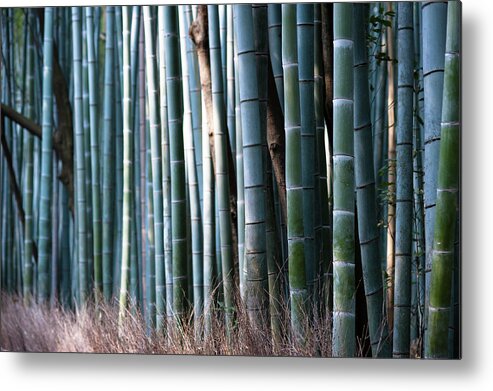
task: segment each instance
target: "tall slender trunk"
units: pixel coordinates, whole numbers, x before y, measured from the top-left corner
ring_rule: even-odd
[[[76,182],[76,212],[77,216],[78,262],[79,290],[80,294],[79,301],[79,306],[86,302],[88,295],[89,280],[88,275],[88,265],[86,239],[87,230],[86,217],[85,172],[84,141],[82,95],[82,63],[81,20],[81,9],[78,7],[72,7],[73,68],[74,80],[74,118],[75,150]]]
[[[181,76],[179,52],[179,35],[177,6],[165,6],[164,11],[164,24],[166,59],[166,86],[168,102],[168,118],[170,149],[171,189],[172,242],[173,272],[173,311],[179,323],[183,322],[186,314],[188,285],[186,237],[186,198],[184,153],[183,142],[182,95],[180,87],[182,81]]]
[[[204,300],[203,295],[204,291],[203,276],[203,247],[202,224],[197,169],[194,147],[192,110],[190,76],[189,71],[190,67],[188,62],[187,51],[188,30],[189,25],[184,16],[183,8],[181,5],[179,14],[180,18],[180,36],[181,46],[180,50],[182,61],[183,89],[184,117],[183,129],[184,133],[185,160],[186,166],[190,210],[191,226],[192,264],[192,272],[193,294],[194,306],[193,310],[195,335],[199,340],[201,337],[201,329],[200,325],[202,321]]]
[[[103,177],[102,196],[103,200],[102,217],[103,221],[102,232],[102,274],[103,294],[106,301],[111,300],[113,289],[113,272],[112,268],[113,250],[113,218],[112,207],[114,203],[114,125],[114,81],[113,77],[114,51],[114,8],[110,6],[106,10],[106,37],[104,83],[104,111],[103,118],[104,122],[103,131]]]
[[[460,101],[461,91],[460,77],[461,73],[460,54],[460,26],[461,4],[455,1],[448,4],[446,49],[444,67],[443,100],[441,120],[441,137],[438,168],[438,183],[436,203],[435,226],[432,257],[432,265],[428,322],[428,336],[425,346],[425,358],[447,358],[449,351],[449,340],[448,336],[449,316],[451,309],[453,271],[454,267],[454,245],[456,233],[455,229],[459,187],[460,161]]]
[[[154,221],[154,230],[155,246],[154,250],[155,274],[156,316],[156,327],[159,332],[163,329],[166,312],[166,300],[168,300],[166,293],[165,261],[164,257],[163,228],[163,203],[161,149],[162,128],[160,126],[158,86],[157,85],[157,67],[155,41],[153,38],[152,27],[153,20],[149,6],[143,7],[144,34],[145,40],[146,72],[147,86],[150,134],[150,144],[152,160],[152,177]]]
[[[389,328],[393,329],[394,286],[395,248],[395,177],[396,161],[395,157],[396,151],[395,118],[395,106],[396,102],[395,95],[394,70],[394,37],[393,26],[391,25],[386,27],[387,64],[387,114],[388,128],[387,181],[388,185],[387,192],[387,229],[386,252],[386,292],[387,314]],[[387,12],[392,12],[392,3],[387,3]]]
[[[122,11],[123,24],[122,22],[123,32],[123,179],[122,244],[121,275],[119,302],[119,316],[120,326],[125,314],[129,292],[128,288],[130,277],[131,240],[133,217],[133,129],[132,106],[131,92],[130,67],[130,6],[124,6]]]
[[[53,109],[53,8],[45,7],[44,24],[43,63],[43,101],[42,124],[42,147],[41,170],[39,224],[38,239],[39,247],[38,270],[38,300],[45,303],[49,297],[49,286],[50,282],[49,275],[49,266],[51,255],[51,218],[50,214],[52,186],[52,143],[53,121],[52,121]]]
[[[287,201],[288,249],[288,260],[289,282],[291,305],[291,325],[294,341],[297,345],[305,345],[308,329],[306,322],[308,297],[305,264],[302,175],[301,123],[300,108],[300,95],[298,77],[298,61],[296,27],[297,12],[296,5],[282,4],[282,58],[284,74],[284,95],[286,146],[286,179]]]
[[[236,247],[236,242],[233,242],[231,213],[230,206],[230,179],[229,172],[234,170],[234,165],[230,164],[228,160],[228,144],[226,122],[226,115],[223,96],[224,91],[222,81],[221,68],[218,11],[217,6],[208,6],[211,71],[211,84],[213,111],[214,135],[215,175],[217,189],[221,246],[222,275],[225,305],[226,321],[226,329],[228,333],[232,331],[235,306],[234,301],[234,256],[233,247]]]
[[[423,73],[424,93],[424,196],[425,218],[425,247],[426,251],[425,262],[425,317],[424,322],[425,330],[424,334],[425,340],[423,345],[427,346],[428,307],[430,299],[430,292],[434,230],[437,192],[438,166],[440,147],[440,118],[442,110],[442,106],[446,36],[447,2],[427,2],[422,4]]]
[[[358,231],[361,254],[361,259],[368,317],[369,334],[373,357],[390,357],[390,347],[388,339],[388,329],[384,319],[383,306],[383,284],[381,273],[378,240],[378,233],[376,213],[376,199],[375,182],[373,166],[373,156],[368,79],[368,68],[367,51],[365,41],[365,14],[367,7],[362,4],[353,5],[353,16],[354,26],[353,30],[354,44],[354,137],[356,198],[358,207]]]
[[[334,297],[332,352],[333,357],[353,357],[356,352],[355,329],[355,265],[354,226],[355,222],[354,203],[354,190],[353,101],[353,22],[352,13],[353,5],[348,3],[334,4],[334,93],[333,109],[334,119],[333,150],[334,174],[333,247]]]
[[[89,90],[90,120],[91,165],[92,213],[93,247],[94,269],[94,279],[95,295],[96,301],[99,301],[102,290],[102,266],[101,262],[102,254],[101,219],[100,188],[100,174],[98,118],[97,92],[96,66],[96,49],[92,38],[94,34],[93,11],[93,7],[86,7],[86,33],[88,38],[87,42]]]
[[[396,174],[396,211],[395,266],[394,317],[393,348],[393,357],[405,358],[410,356],[410,342],[411,288],[412,238],[413,204],[413,110],[414,64],[413,19],[412,3],[399,2],[398,6],[397,35],[397,56],[399,60],[398,67],[397,115]]]
[[[251,5],[239,5],[234,7],[236,34],[238,49],[239,89],[242,129],[248,129],[248,132],[242,132],[243,145],[242,143],[244,172],[245,226],[245,257],[244,261],[245,279],[245,302],[250,321],[255,327],[265,326],[268,314],[268,290],[266,248],[265,222],[264,166],[263,162],[262,131],[260,112],[258,78],[255,52],[254,29],[254,22]]]

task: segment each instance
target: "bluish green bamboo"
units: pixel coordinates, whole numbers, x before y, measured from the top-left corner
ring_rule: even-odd
[[[355,261],[354,226],[355,222],[354,207],[354,156],[353,133],[354,129],[353,112],[353,5],[349,3],[335,3],[333,17],[334,39],[334,98],[333,102],[334,124],[333,147],[334,177],[333,240],[334,305],[333,316],[332,357],[354,357],[356,352],[355,329]]]
[[[163,6],[158,7],[159,52],[159,68],[160,90],[160,107],[161,129],[161,146],[162,168],[163,209],[164,251],[166,294],[166,313],[169,325],[173,320],[174,287],[173,278],[173,261],[172,238],[172,214],[171,175],[169,135],[168,116],[168,105],[166,79],[167,81],[166,45],[165,38],[166,34],[165,27],[165,11]]]
[[[281,39],[282,35],[281,22],[281,4],[268,4],[268,17],[269,53],[278,95],[282,110],[284,111],[284,88],[283,79],[282,56],[282,50]]]
[[[133,219],[133,215],[132,211],[133,207],[133,158],[132,154],[133,148],[133,124],[132,115],[130,55],[130,10],[129,6],[124,6],[122,10],[123,54],[123,157],[123,186],[122,237],[121,266],[119,304],[119,321],[121,327],[126,310],[129,292],[128,288],[130,276],[131,238]]]
[[[93,7],[86,7],[86,33],[88,38],[87,43],[89,87],[90,124],[91,162],[92,212],[93,246],[94,268],[94,283],[96,300],[98,300],[99,296],[102,291],[102,266],[101,262],[102,254],[101,220],[100,187],[100,174],[98,120],[97,114],[98,112],[97,97],[98,95],[96,73],[96,50],[94,46],[94,40],[90,38],[94,36]]]
[[[115,53],[115,62],[116,68],[121,70],[114,73],[115,81],[115,98],[114,102],[115,108],[115,170],[114,174],[115,178],[115,200],[113,208],[113,212],[115,217],[114,221],[113,240],[113,289],[115,297],[118,297],[120,290],[121,275],[122,243],[122,229],[123,217],[122,213],[123,209],[123,108],[122,104],[123,92],[123,60],[119,53]],[[119,40],[123,33],[117,34],[116,39]],[[121,17],[115,19],[122,21]]]
[[[291,305],[291,327],[295,344],[305,344],[308,329],[305,320],[308,313],[307,308],[308,295],[305,264],[302,173],[301,123],[300,106],[300,96],[298,76],[298,66],[297,31],[296,27],[297,15],[296,5],[289,4],[282,4],[282,59],[284,74],[284,89],[286,148],[286,171],[288,258],[289,285]]]
[[[319,263],[317,268],[319,275],[319,307],[321,311],[320,316],[326,318],[326,313],[329,309],[327,305],[330,291],[329,266],[331,258],[331,237],[330,222],[329,201],[327,182],[327,161],[330,156],[326,156],[325,147],[324,106],[324,88],[322,36],[321,5],[315,5],[314,12],[314,94],[316,134],[316,147],[318,171],[318,184],[315,182],[315,193],[316,197],[315,210],[321,213],[316,212],[315,227],[315,232],[317,235],[317,225],[319,232],[319,242],[316,241],[315,254]]]
[[[184,321],[187,305],[187,284],[188,275],[187,271],[186,222],[186,198],[184,152],[183,138],[182,97],[181,85],[182,81],[180,65],[179,44],[178,11],[177,6],[165,6],[164,11],[164,24],[166,59],[166,86],[168,102],[168,118],[171,180],[172,226],[173,292],[173,310],[175,318],[180,324]]]
[[[244,247],[245,290],[245,303],[250,322],[256,327],[262,327],[267,322],[268,310],[268,291],[265,226],[265,200],[264,185],[263,138],[260,114],[259,87],[256,60],[254,34],[254,24],[251,5],[235,5],[234,10],[237,45],[238,49],[239,89],[242,129],[248,129],[248,132],[242,132],[243,161],[244,167],[245,238]]]
[[[397,123],[396,166],[396,221],[394,310],[393,354],[394,358],[405,358],[410,356],[410,336],[411,280],[412,244],[412,227],[413,197],[413,105],[414,71],[413,13],[412,4],[407,2],[399,2],[397,13],[397,54],[398,62]]]
[[[194,45],[191,39],[186,39],[187,55],[187,59],[189,71],[190,98],[191,102],[192,113],[193,143],[198,181],[198,185],[200,201],[201,215],[203,215],[203,186],[202,151],[202,117],[201,94],[201,89],[199,73],[197,52],[195,50]],[[186,5],[184,11],[184,16],[187,23],[188,29],[192,22],[192,18],[191,5]]]
[[[413,163],[414,177],[413,181],[414,191],[414,205],[413,246],[412,279],[411,329],[411,339],[412,343],[422,337],[425,293],[424,270],[425,263],[424,228],[423,171],[423,128],[422,124],[423,96],[421,42],[421,7],[419,3],[414,3],[414,43],[415,65],[414,98],[413,137]]]
[[[270,325],[273,346],[276,351],[281,343],[281,307],[282,303],[281,292],[281,243],[278,239],[274,200],[272,164],[267,139],[267,119],[269,64],[268,19],[268,7],[264,4],[252,5],[253,27],[253,34],[255,46],[260,122],[260,132],[262,145],[264,185],[266,242],[266,257],[268,281],[268,294]]]
[[[145,6],[143,10],[145,46],[146,56],[146,67],[149,117],[150,125],[150,145],[152,157],[152,176],[155,244],[155,256],[156,312],[156,328],[161,331],[164,326],[166,313],[166,286],[164,262],[163,223],[163,203],[162,184],[161,141],[161,132],[159,111],[159,101],[157,79],[157,67],[155,41],[152,34],[152,26],[153,20],[149,6]]]
[[[77,216],[77,224],[76,228],[78,241],[77,263],[78,267],[79,285],[80,296],[78,301],[80,306],[87,301],[89,282],[88,273],[87,240],[86,214],[85,173],[84,139],[82,90],[82,74],[81,9],[78,7],[72,7],[73,68],[74,82],[74,140],[76,175],[75,187],[76,203],[75,209]]]
[[[147,189],[147,208],[146,227],[147,225],[146,240],[147,248],[146,253],[147,257],[146,262],[147,311],[148,327],[152,329],[156,326],[156,295],[155,254],[155,224],[154,220],[155,216],[154,212],[153,195],[152,157],[152,153],[150,145],[150,132],[145,131],[147,147],[146,156],[146,173],[147,181],[146,185]]]
[[[86,216],[86,249],[87,263],[88,285],[88,292],[91,293],[93,286],[93,280],[90,273],[94,270],[93,260],[92,205],[91,167],[91,144],[90,140],[89,95],[89,82],[88,67],[87,48],[86,19],[84,7],[81,7],[81,16],[82,46],[82,116],[84,147],[84,175],[86,208],[85,212]],[[52,223],[55,223],[54,218]]]
[[[24,243],[24,261],[23,284],[23,290],[24,302],[26,305],[30,303],[33,293],[33,198],[33,146],[34,144],[33,135],[26,133],[24,141],[24,157],[25,161],[24,180],[24,190],[23,194],[25,218]],[[35,95],[34,86],[34,77],[35,55],[34,39],[31,33],[25,36],[29,43],[27,53],[27,90],[26,117],[35,120],[34,111],[34,99]],[[35,21],[30,11],[30,16],[29,21]]]
[[[438,183],[436,203],[435,228],[433,241],[432,264],[428,321],[428,337],[425,342],[425,358],[447,358],[449,351],[449,340],[448,336],[449,316],[451,309],[453,271],[454,265],[454,241],[455,243],[460,167],[460,145],[461,117],[460,113],[461,81],[461,65],[460,61],[461,35],[460,26],[461,4],[457,1],[448,2],[445,63],[444,61],[443,99],[441,121],[441,136],[438,169]]]
[[[42,147],[41,170],[40,195],[39,221],[38,242],[39,247],[38,268],[38,301],[45,302],[49,299],[50,286],[49,265],[51,257],[51,222],[50,215],[52,184],[52,143],[53,121],[53,14],[54,10],[50,7],[46,7],[44,13],[43,66],[43,99],[42,122]]]
[[[191,91],[189,68],[191,68],[188,62],[187,49],[188,32],[189,28],[182,6],[179,13],[180,19],[180,32],[183,84],[183,93],[184,115],[183,131],[188,189],[190,209],[191,227],[192,265],[193,296],[194,306],[194,325],[196,336],[200,338],[201,330],[200,324],[202,320],[204,300],[203,265],[203,244],[202,223],[198,182],[197,167],[195,159],[192,118]]]
[[[203,295],[204,299],[204,340],[207,340],[213,336],[212,333],[214,302],[214,294],[216,275],[216,241],[215,196],[214,175],[212,159],[210,149],[208,132],[202,132],[203,186],[203,209],[204,213],[203,218],[203,277],[204,291]],[[202,116],[203,129],[207,129],[207,116]],[[201,105],[205,105],[204,100]]]
[[[103,175],[102,196],[103,200],[102,217],[103,221],[102,234],[102,274],[103,294],[106,301],[111,300],[113,289],[113,231],[114,221],[113,217],[114,191],[114,155],[115,131],[114,108],[113,100],[114,98],[114,77],[113,79],[114,68],[114,7],[108,6],[106,10],[106,41],[105,49],[104,90],[104,125],[103,130],[104,134],[103,143]]]
[[[234,37],[233,14],[233,5],[226,5],[227,32],[226,39],[226,84],[224,84],[224,88],[226,89],[227,125],[232,156],[236,156],[236,137],[235,106],[235,90],[234,67]],[[234,164],[236,164],[236,159],[233,159]]]
[[[235,120],[236,142],[236,159],[237,193],[237,204],[238,248],[239,284],[240,296],[243,302],[245,299],[246,291],[244,267],[244,257],[245,251],[244,247],[245,235],[245,212],[244,189],[244,177],[243,154],[243,144],[241,118],[241,110],[239,90],[239,71],[238,54],[237,41],[235,38],[234,43],[235,92]]]
[[[360,243],[362,268],[368,318],[370,340],[373,357],[390,357],[390,347],[388,339],[388,329],[385,323],[383,311],[383,284],[381,273],[378,243],[378,234],[376,212],[375,180],[373,166],[373,153],[368,82],[368,68],[367,51],[365,39],[365,14],[368,8],[363,4],[355,4],[353,8],[354,72],[354,155],[356,195],[358,208],[358,231]]]
[[[221,55],[220,50],[218,5],[208,5],[210,57],[212,89],[214,132],[215,176],[217,189],[221,248],[222,279],[224,296],[227,334],[232,332],[234,311],[235,311],[233,278],[234,277],[232,239],[232,229],[230,208],[229,175],[229,169],[227,157],[227,141],[226,114],[224,104],[223,91],[223,80],[221,72]]]
[[[425,262],[425,345],[427,344],[428,306],[430,298],[430,290],[435,217],[437,190],[438,168],[440,145],[440,120],[442,104],[446,32],[447,10],[447,3],[441,2],[427,2],[422,4],[422,42],[424,97],[424,194],[425,220],[425,247],[426,251]]]
[[[227,81],[227,47],[226,43],[227,37],[227,19],[226,4],[218,4],[219,38],[219,43],[221,59],[221,74],[223,79],[222,82],[223,88],[226,89]],[[227,102],[227,97],[226,93],[223,93],[223,98],[226,106]]]
[[[314,287],[316,276],[316,265],[314,235],[314,213],[320,213],[314,209],[315,151],[315,121],[314,98],[314,45],[308,44],[314,38],[314,17],[313,4],[297,4],[297,32],[298,46],[300,97],[301,131],[302,165],[303,205],[303,217],[305,249],[305,263],[307,287],[309,296],[313,300]]]

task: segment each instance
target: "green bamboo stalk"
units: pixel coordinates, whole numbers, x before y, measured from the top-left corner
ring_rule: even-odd
[[[233,5],[226,5],[227,30],[226,43],[226,84],[223,85],[226,90],[227,114],[227,125],[232,154],[234,156],[236,156],[236,137],[235,106],[235,90],[234,67],[234,37],[233,14]],[[236,158],[232,161],[236,164]]]
[[[254,30],[254,20],[252,14],[252,5],[235,5],[234,11],[238,54],[238,65],[239,89],[242,129],[248,129],[248,132],[242,132],[242,142],[244,173],[245,233],[244,252],[245,256],[243,268],[246,272],[245,277],[246,291],[245,300],[246,308],[250,321],[254,327],[262,328],[267,321],[268,311],[268,291],[265,224],[265,204],[263,150],[263,138],[260,111],[259,95],[260,95],[255,51]]]
[[[198,181],[198,185],[200,201],[201,215],[203,215],[203,186],[202,150],[202,118],[201,95],[201,90],[198,63],[198,57],[191,39],[186,39],[187,56],[189,74],[190,96],[192,111],[193,143]],[[191,6],[187,5],[184,10],[184,17],[189,30],[189,28],[192,22],[192,17]]]
[[[122,245],[123,207],[123,109],[122,105],[123,91],[123,60],[119,53],[115,53],[115,63],[120,72],[114,72],[115,82],[115,139],[115,200],[113,208],[113,212],[115,217],[113,235],[113,290],[115,297],[119,296],[120,289],[121,275]],[[123,33],[119,34],[117,32],[116,39],[119,40]],[[120,16],[117,20],[122,21]]]
[[[78,262],[79,290],[80,294],[79,301],[79,305],[85,304],[88,294],[89,279],[88,276],[86,211],[85,174],[84,139],[83,118],[82,85],[82,58],[81,25],[81,8],[72,6],[73,69],[74,81],[74,135],[75,163],[77,174],[75,183],[77,226],[78,250]]]
[[[145,206],[145,182],[142,188],[141,176],[146,174],[141,169],[141,152],[140,145],[141,141],[140,124],[140,78],[141,72],[144,72],[144,65],[140,63],[145,61],[144,49],[143,26],[140,6],[134,6],[132,12],[130,47],[131,91],[132,103],[134,140],[133,147],[134,164],[133,165],[133,172],[135,188],[134,195],[134,223],[132,227],[132,236],[135,241],[136,247],[132,246],[130,294],[134,296],[134,289],[137,288],[139,299],[139,307],[145,319],[146,316],[146,303],[145,282],[143,278],[146,269],[145,258],[145,245],[146,241],[142,239],[144,229],[143,224],[144,218],[142,214],[142,201]],[[137,286],[133,283],[137,278]]]
[[[32,134],[26,133],[24,141],[24,163],[25,167],[24,174],[24,193],[23,197],[24,203],[25,220],[24,243],[24,261],[23,284],[23,292],[24,302],[27,306],[32,299],[33,293],[33,211],[33,152],[34,140]],[[26,117],[34,120],[34,99],[35,95],[34,86],[34,76],[35,56],[34,39],[31,33],[24,38],[29,41],[26,60],[27,66],[27,78],[26,83],[27,92]],[[31,11],[29,13],[29,22],[34,21]]]
[[[176,6],[165,6],[164,11],[164,24],[166,59],[166,88],[169,107],[168,109],[169,145],[170,152],[172,220],[173,300],[173,310],[175,318],[180,324],[183,322],[187,305],[187,282],[188,276],[187,272],[186,245],[186,203],[185,172],[183,138],[181,77],[179,47],[178,10]]]
[[[123,209],[122,214],[123,218],[122,225],[122,248],[120,293],[119,296],[119,325],[122,326],[122,322],[125,315],[128,299],[128,287],[130,275],[131,237],[131,227],[133,223],[133,170],[132,166],[133,156],[132,157],[133,146],[132,111],[130,69],[130,10],[128,6],[124,6],[122,10],[123,54]]]
[[[217,188],[221,250],[222,278],[224,294],[226,322],[226,329],[229,334],[232,330],[235,307],[234,298],[234,288],[233,284],[234,278],[232,238],[232,227],[230,207],[229,169],[227,157],[227,139],[226,116],[223,94],[223,80],[221,72],[221,60],[219,32],[219,18],[217,5],[208,5],[209,28],[210,58],[211,71],[214,133],[215,175]]]
[[[352,13],[353,5],[348,3],[335,3],[334,8],[333,20],[334,28],[334,97],[333,103],[334,125],[333,147],[334,177],[333,240],[334,305],[333,322],[332,353],[333,357],[353,357],[355,353],[355,280],[354,215],[354,186],[353,103],[353,22]]]
[[[195,334],[200,339],[204,300],[203,265],[203,245],[202,224],[200,204],[197,169],[195,158],[193,132],[193,124],[191,98],[191,90],[188,58],[187,53],[187,41],[191,41],[188,36],[189,27],[186,20],[183,7],[180,7],[180,32],[183,84],[184,123],[183,124],[186,170],[187,176],[191,224],[192,267],[193,292],[194,310],[193,309]]]
[[[152,234],[152,244],[154,247],[154,220],[149,224],[147,209],[147,205],[152,198],[152,178],[151,163],[147,164],[147,151],[149,143],[150,135],[146,130],[145,66],[144,30],[143,21],[141,18],[139,37],[138,94],[139,107],[138,111],[139,129],[139,161],[140,189],[141,193],[140,197],[141,235],[141,265],[143,277],[142,280],[142,294],[146,301],[144,315],[148,332],[155,326],[155,266],[154,253],[150,254],[150,247],[151,240],[147,236]],[[148,186],[149,181],[151,186],[149,193]],[[150,175],[146,175],[149,170]]]
[[[300,95],[298,77],[298,61],[296,27],[296,5],[282,4],[282,59],[284,74],[284,89],[286,148],[286,189],[287,193],[288,257],[289,285],[291,305],[291,327],[295,343],[303,345],[306,340],[307,327],[304,323],[307,315],[307,300],[308,296],[305,264],[302,175],[301,123],[300,106]]]
[[[397,57],[399,61],[398,65],[397,120],[396,169],[396,223],[395,256],[394,324],[393,341],[393,357],[400,358],[410,357],[410,341],[411,273],[412,251],[412,230],[413,194],[413,106],[414,71],[413,13],[412,4],[405,2],[399,2],[397,13]]]
[[[391,23],[386,26],[386,53],[388,57],[386,61],[387,69],[387,128],[388,132],[386,140],[387,142],[387,163],[385,168],[387,169],[387,178],[385,202],[386,214],[386,283],[386,306],[389,328],[393,328],[394,288],[395,260],[395,222],[396,156],[396,96],[395,69],[394,58],[395,60],[395,35],[393,27]],[[387,3],[386,8],[387,12],[393,12],[393,3]]]
[[[449,315],[451,309],[452,281],[453,274],[455,229],[459,186],[460,164],[460,98],[461,94],[460,75],[460,36],[461,4],[456,1],[448,2],[446,50],[444,68],[443,99],[441,125],[441,137],[438,170],[438,182],[432,260],[432,265],[428,322],[428,338],[425,347],[425,358],[448,358],[448,337]]]
[[[253,27],[253,34],[256,52],[258,95],[259,102],[260,126],[264,172],[264,184],[266,243],[266,255],[268,282],[268,295],[271,333],[274,350],[279,349],[281,342],[281,307],[282,303],[281,292],[281,243],[278,239],[273,189],[272,165],[267,138],[267,118],[269,67],[268,17],[268,7],[264,4],[252,5]]]
[[[89,113],[90,109],[89,104],[89,82],[88,67],[87,48],[86,19],[84,7],[81,7],[81,16],[82,46],[82,107],[84,143],[84,175],[86,207],[86,245],[87,263],[88,285],[88,291],[92,291],[93,281],[91,277],[91,273],[94,269],[93,262],[92,203],[91,170],[90,122]]]
[[[145,6],[143,10],[144,30],[146,58],[146,72],[148,88],[148,102],[150,129],[150,143],[152,158],[152,176],[155,244],[155,273],[156,295],[156,326],[157,330],[162,330],[164,326],[164,322],[166,314],[166,305],[167,295],[166,295],[164,259],[163,226],[163,206],[162,183],[161,144],[161,133],[159,111],[159,102],[157,82],[157,66],[156,57],[155,40],[153,40],[152,27],[153,20],[149,6]]]
[[[239,71],[238,54],[237,41],[235,38],[234,43],[234,63],[235,99],[235,122],[236,144],[236,164],[237,186],[237,208],[238,248],[239,282],[240,296],[243,302],[245,299],[245,289],[244,256],[245,252],[244,248],[245,232],[245,212],[244,189],[244,177],[243,154],[242,125],[241,127],[241,110],[239,90]]]
[[[60,227],[61,231],[60,239],[61,241],[61,257],[60,290],[60,302],[64,309],[67,309],[71,307],[72,301],[70,293],[71,287],[71,277],[70,279],[71,270],[70,263],[71,265],[70,248],[69,244],[70,240],[70,223],[68,203],[68,193],[65,186],[60,185],[61,198],[60,196],[62,214]]]
[[[95,297],[98,302],[99,296],[102,292],[102,266],[101,262],[102,252],[101,221],[100,186],[99,171],[100,173],[99,150],[98,119],[97,114],[98,110],[97,99],[98,92],[97,88],[96,69],[96,50],[93,39],[91,39],[94,35],[93,7],[86,7],[86,23],[88,66],[89,87],[90,125],[91,161],[92,215],[93,245],[94,269],[94,277]]]
[[[59,283],[59,258],[60,254],[59,243],[59,236],[58,231],[60,219],[60,208],[58,207],[59,201],[59,189],[57,173],[58,173],[58,164],[55,163],[52,168],[53,172],[52,177],[53,185],[52,216],[52,245],[53,249],[51,261],[51,271],[50,269],[51,279],[50,305],[52,309],[58,305],[60,296]],[[53,151],[53,158],[56,163],[55,151]]]
[[[119,80],[123,80],[123,66],[122,68],[123,58],[122,23],[122,6],[114,6],[115,12],[114,18],[115,24],[115,33],[116,31],[115,40],[115,64],[117,64],[117,71],[120,75],[114,75],[116,80],[119,76]],[[122,89],[115,91],[121,95],[123,91],[121,90]],[[115,92],[115,96],[119,96],[116,94]]]
[[[42,146],[40,196],[39,221],[38,241],[39,247],[38,270],[38,300],[41,302],[47,302],[50,290],[49,265],[51,254],[51,222],[50,215],[52,184],[52,162],[53,100],[53,8],[45,7],[44,26],[43,59],[43,101],[42,124]]]
[[[202,134],[202,157],[203,161],[202,165],[203,173],[203,212],[203,246],[204,256],[203,260],[204,308],[204,341],[212,337],[214,295],[216,271],[216,245],[215,202],[214,172],[209,142],[209,135],[205,130]],[[203,129],[208,129],[207,122],[207,116],[202,116]],[[206,105],[203,101],[201,105]]]
[[[283,79],[282,56],[282,50],[281,39],[282,35],[281,12],[281,4],[268,4],[268,35],[270,60],[272,65],[273,72],[277,91],[282,110],[284,111],[284,88]]]
[[[102,231],[102,274],[103,294],[106,301],[110,300],[112,296],[113,286],[113,271],[112,267],[113,253],[113,212],[112,208],[114,203],[114,128],[114,82],[113,78],[114,66],[114,7],[108,6],[106,9],[106,36],[104,80],[104,125],[103,129],[104,133],[103,150],[103,175],[102,196],[103,200],[102,215],[103,224]]]
[[[306,280],[309,297],[313,300],[314,288],[316,277],[315,273],[314,232],[314,202],[315,158],[315,122],[314,99],[314,46],[308,43],[313,41],[314,31],[313,21],[314,13],[312,4],[297,4],[297,32],[298,46],[300,103],[301,125],[302,171],[303,199],[303,213]]]
[[[438,169],[440,146],[440,118],[442,107],[444,69],[444,58],[446,38],[447,3],[440,2],[427,2],[422,4],[422,44],[424,96],[424,196],[425,218],[425,247],[426,251],[425,262],[425,317],[424,321],[425,331],[425,347],[427,343],[428,307],[430,299],[430,292],[434,231],[437,191]]]
[[[146,153],[147,201],[147,225],[146,240],[147,246],[146,253],[147,257],[146,262],[147,310],[148,328],[153,329],[156,325],[156,297],[155,258],[155,231],[153,199],[152,164],[152,153],[150,145],[150,132],[146,132],[147,145],[148,145]]]
[[[101,17],[102,11],[101,12],[102,7],[98,6],[94,7],[93,18],[93,36],[94,44],[95,52],[94,50],[95,56],[95,79],[99,81],[99,69],[100,61],[99,63],[100,58],[99,56],[100,50],[99,46],[100,42]]]
[[[328,286],[329,279],[328,276],[331,252],[330,247],[331,236],[330,227],[330,216],[328,200],[327,171],[327,158],[325,150],[324,107],[324,95],[323,62],[321,5],[315,5],[314,12],[314,99],[315,109],[316,137],[315,141],[316,145],[317,163],[318,173],[315,180],[315,210],[320,212],[315,214],[315,234],[320,237],[316,242],[315,255],[318,261],[317,270],[319,274],[319,281],[318,288],[320,316],[322,319],[326,318],[328,309],[326,305],[329,295],[330,286]]]
[[[411,325],[411,339],[412,343],[422,337],[423,324],[425,288],[424,277],[425,256],[424,237],[424,211],[423,188],[423,148],[422,137],[423,129],[422,122],[423,96],[421,42],[421,7],[419,3],[414,3],[414,43],[415,65],[414,96],[413,139],[413,144],[414,155],[413,164],[414,176],[413,180],[414,192],[414,216],[413,235],[412,290]]]
[[[162,175],[163,202],[164,246],[165,279],[166,287],[166,311],[169,325],[173,320],[174,287],[173,278],[173,262],[172,239],[172,205],[171,184],[170,139],[168,121],[168,103],[166,85],[167,76],[166,69],[166,45],[165,38],[166,34],[165,27],[165,11],[163,6],[158,8],[159,51],[159,68],[160,90],[160,107],[161,129],[161,141]]]
[[[221,66],[222,84],[224,89],[226,89],[227,81],[227,47],[226,43],[227,39],[227,19],[226,4],[218,4],[218,10],[219,32],[219,43],[221,58]],[[224,92],[223,97],[226,106],[227,104],[227,96]]]
[[[360,243],[363,277],[368,317],[370,342],[373,357],[390,357],[390,347],[388,339],[388,330],[384,320],[383,307],[383,282],[381,277],[376,209],[375,180],[373,166],[373,155],[368,82],[368,68],[367,51],[365,39],[365,14],[367,10],[366,6],[362,4],[353,5],[353,16],[354,26],[353,30],[354,50],[354,154],[356,195],[358,208],[358,231]]]

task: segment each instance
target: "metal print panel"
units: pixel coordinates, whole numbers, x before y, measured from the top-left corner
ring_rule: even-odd
[[[1,312],[0,347],[4,351],[399,358],[460,358],[460,285],[461,3],[441,2],[338,3],[58,7],[1,9],[1,151],[0,168]]]

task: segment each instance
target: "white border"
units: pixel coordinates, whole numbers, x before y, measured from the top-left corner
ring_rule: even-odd
[[[463,359],[459,361],[388,361],[275,358],[217,357],[212,358],[194,357],[67,354],[24,354],[0,353],[0,387],[4,389],[27,390],[59,389],[84,390],[159,390],[172,389],[205,391],[209,390],[263,390],[267,389],[288,390],[387,390],[482,390],[491,389],[493,381],[493,302],[492,288],[493,282],[492,230],[493,160],[493,130],[490,117],[493,113],[493,104],[490,91],[493,87],[493,37],[492,2],[481,0],[463,0],[463,103],[462,171],[463,295]],[[81,3],[53,1],[2,0],[1,6],[72,5]],[[138,1],[88,1],[83,4],[159,4],[156,0]]]

